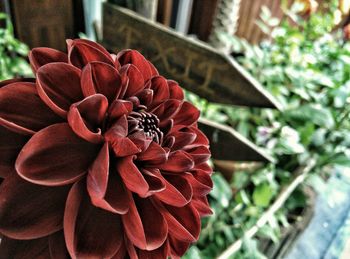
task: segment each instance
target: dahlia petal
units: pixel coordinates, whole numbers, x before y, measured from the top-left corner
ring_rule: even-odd
[[[151,77],[156,76],[160,75],[159,74],[158,70],[157,70],[153,64],[149,61],[148,60],[149,67],[150,65],[151,73]]]
[[[109,171],[109,166],[110,160],[108,143],[105,143],[101,149],[98,155],[92,164],[88,172],[87,181],[87,189],[92,201],[95,199],[101,199],[105,196],[107,188],[108,183]]]
[[[114,66],[114,62],[112,58],[108,52],[100,45],[91,41],[85,40],[75,40],[68,43],[68,58],[70,63],[76,67],[81,69],[86,65],[91,62],[97,61],[109,64]]]
[[[74,258],[111,258],[121,247],[123,240],[123,232],[119,215],[100,209],[92,205],[89,200],[86,191],[84,179],[74,184],[69,193],[66,205],[64,217],[64,232],[66,244],[70,255]]]
[[[117,55],[119,62],[122,66],[126,64],[131,64],[137,67],[140,72],[142,73],[144,80],[144,82],[148,81],[153,75],[155,73],[154,69],[150,66],[148,61],[144,58],[144,56],[137,51],[135,50],[126,50],[119,52]]]
[[[61,118],[54,113],[42,102],[37,93],[34,83],[20,82],[13,83],[0,88],[0,124],[10,130],[21,134],[32,135],[37,131],[49,125],[62,121]]]
[[[4,178],[10,174],[15,172],[14,166],[18,154],[22,148],[29,138],[28,136],[18,134],[8,130],[0,125],[0,158],[1,156],[0,163],[0,178]]]
[[[101,45],[93,41],[86,39],[68,39],[66,40],[68,52],[76,45],[79,44],[85,44],[98,50],[107,55],[107,56],[111,54]],[[113,61],[113,57],[111,55],[111,57]]]
[[[199,197],[195,197],[192,201],[191,204],[194,206],[201,217],[206,216],[212,215],[213,213],[213,212],[210,208],[210,206],[208,200],[206,196],[197,196]]]
[[[98,151],[98,145],[94,145],[76,136],[67,123],[63,123],[50,126],[40,131],[33,136],[22,149],[18,156],[15,166],[18,173],[21,177],[33,183],[50,186],[62,185],[74,182],[86,174],[87,170],[97,155]]]
[[[190,243],[188,242],[184,242],[177,239],[170,235],[169,236],[169,243],[171,254],[173,258],[180,258],[185,254],[188,249],[190,245]]]
[[[162,246],[165,241],[167,237],[168,232],[168,228],[165,220],[163,216],[155,206],[149,199],[140,199],[135,196],[134,197],[135,202],[130,202],[130,208],[127,214],[121,216],[126,234],[132,243],[137,247],[144,250],[154,250]]]
[[[99,94],[95,94],[85,98],[84,100],[71,106],[67,116],[68,122],[73,131],[79,136],[84,139],[90,142],[95,144],[99,143],[103,140],[103,136],[101,134],[101,130],[99,127],[96,131],[95,129],[101,125],[102,123],[108,108],[108,101],[105,96]]]
[[[113,125],[105,134],[105,138],[110,144],[114,152],[117,157],[124,157],[136,154],[136,153],[140,152],[140,149],[135,145],[133,141],[126,137],[128,130],[127,120],[125,115],[121,117],[120,117],[117,122],[113,124]]]
[[[175,81],[171,80],[167,80],[168,85],[169,89],[170,96],[169,97],[170,99],[174,99],[181,100],[181,102],[184,98],[184,93],[180,86]]]
[[[24,82],[35,83],[36,81],[36,79],[34,78],[15,78],[11,79],[0,81],[0,88],[7,85],[14,83],[20,82]]]
[[[185,152],[181,150],[177,150],[179,151],[172,152],[169,154],[168,159],[165,163],[158,166],[161,170],[173,172],[184,172],[188,171],[193,168],[194,164],[194,163],[191,157]]]
[[[146,196],[148,191],[149,191],[149,186],[147,182],[142,174],[136,166],[133,161],[133,156],[127,156],[129,157],[124,157],[118,160],[116,166],[117,170],[122,178],[124,183],[129,190],[133,192],[138,193],[141,197],[145,197]]]
[[[7,237],[3,237],[0,243],[0,259],[7,259],[12,258],[10,259],[34,258],[41,259],[50,258],[49,248],[48,245],[48,241],[46,237],[38,239],[28,240],[20,240],[12,239]]]
[[[165,184],[166,188],[162,191],[158,193],[154,194],[158,199],[164,203],[171,205],[175,207],[182,207],[189,203],[191,201],[192,195],[192,188],[188,181],[187,182],[186,178],[179,175],[165,175],[164,173],[163,177]]]
[[[155,142],[153,140],[146,150],[141,153],[137,155],[137,160],[147,162],[147,165],[163,164],[167,159],[167,155],[163,148],[158,144]]]
[[[125,242],[125,246],[129,257],[131,258],[129,259],[139,259],[136,249],[136,248],[131,242],[125,234],[124,236]],[[139,218],[137,218],[137,222],[139,222]],[[124,259],[126,258],[122,258],[120,259]]]
[[[194,106],[190,103],[185,101],[182,105],[180,110],[176,115],[174,118],[174,125],[187,126],[191,126],[198,121],[198,119],[200,115],[200,111]]]
[[[98,93],[100,93],[107,97],[109,103],[112,103],[119,95],[121,91],[122,84],[122,80],[120,75],[118,71],[112,66],[108,64],[100,62],[92,62],[87,64],[82,71],[81,81],[82,89],[84,96],[89,96]]]
[[[41,66],[42,66],[49,63],[60,62],[68,63],[68,58],[67,54],[57,50],[51,48],[43,47],[37,47],[39,48],[34,48],[30,51],[29,56],[29,60],[32,68],[35,73]]]
[[[112,120],[117,119],[124,115],[126,115],[126,116],[131,112],[133,108],[133,104],[129,101],[123,100],[117,99],[119,100],[115,100],[110,106],[109,111],[110,120],[111,118]]]
[[[162,212],[167,222],[168,226],[169,234],[178,239],[185,242],[193,242],[197,240],[199,236],[201,223],[200,221],[200,217],[198,213],[192,204],[188,204],[183,207],[175,207],[168,205],[164,204],[165,209]]]
[[[3,181],[0,187],[0,232],[8,237],[16,239],[34,239],[49,235],[61,229],[62,225],[63,215],[66,198],[70,188],[70,186],[55,187],[50,187],[35,185],[22,179],[16,174],[12,174]]]
[[[144,89],[140,92],[139,92],[137,96],[140,101],[141,104],[146,106],[147,107],[152,103],[153,99],[153,90],[149,89]]]
[[[200,164],[205,162],[208,161],[211,155],[211,154],[208,147],[206,146],[200,146],[195,148],[194,148],[190,150],[186,150],[188,153],[193,159],[195,163],[196,164]]]
[[[132,96],[133,96],[141,91],[144,87],[144,79],[143,75],[137,67],[131,64],[130,64],[123,66],[120,71],[122,76],[126,76],[129,80],[128,79],[127,89],[126,87],[125,92],[122,97],[126,98]]]
[[[156,105],[169,99],[170,95],[169,88],[167,82],[165,78],[161,76],[156,76],[151,79],[151,88],[153,91],[153,103]]]
[[[196,134],[189,132],[184,132],[178,131],[171,134],[175,137],[175,140],[172,150],[176,150],[184,148],[186,146],[191,144],[196,138],[197,137]]]
[[[195,140],[191,145],[191,147],[195,147],[201,145],[207,146],[209,145],[209,141],[205,134],[200,130],[197,128],[193,126],[192,126],[188,128],[191,129],[189,130],[196,134],[196,136],[197,136]]]
[[[51,259],[70,259],[69,253],[68,253],[64,237],[63,229],[53,234],[48,237],[49,246],[50,256]]]
[[[211,179],[210,174],[202,170],[198,169],[193,171],[189,174],[186,174],[187,179],[190,183],[193,189],[193,191],[194,195],[198,196],[202,196],[206,195],[211,191],[213,187],[213,183]]]
[[[96,206],[114,213],[124,214],[128,211],[130,198],[119,176],[114,168],[110,168],[110,161],[109,154],[108,145],[109,144],[105,143],[98,156],[91,167],[88,174],[87,179],[87,189],[91,199],[92,203]]]
[[[39,68],[37,72],[37,90],[42,100],[56,113],[61,116],[65,118],[67,112],[71,104],[83,99],[82,91],[80,85],[80,75],[81,73],[79,69],[71,65],[66,63],[49,63]]]
[[[143,175],[149,186],[148,196],[153,195],[151,194],[157,193],[162,191],[166,188],[166,184],[165,183],[164,178],[159,175],[160,173],[158,169],[148,168],[150,169],[142,169],[142,171]]]
[[[164,244],[160,247],[156,249],[151,251],[143,250],[139,249],[138,251],[138,255],[140,259],[161,259],[168,258],[169,250],[168,242],[164,242]]]
[[[144,132],[139,131],[132,134],[127,137],[141,150],[141,152],[146,150],[152,142],[152,139],[146,137],[144,133]]]
[[[125,244],[123,243],[117,252],[111,259],[125,259],[126,257],[127,250]],[[130,257],[129,255],[130,259],[132,259],[131,255]]]
[[[158,106],[154,109],[152,111],[158,118],[161,121],[160,126],[161,127],[162,127],[171,119],[177,114],[181,107],[181,103],[179,100],[171,99],[163,102]]]

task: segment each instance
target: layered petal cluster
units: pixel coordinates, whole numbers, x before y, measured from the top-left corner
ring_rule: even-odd
[[[0,258],[155,258],[180,257],[185,253],[191,243],[197,241],[200,230],[200,218],[211,213],[206,196],[212,188],[211,169],[207,163],[210,156],[207,139],[197,126],[199,111],[191,104],[185,101],[183,92],[177,83],[160,76],[153,65],[135,50],[124,50],[115,55],[108,52],[102,46],[87,40],[67,40],[67,53],[48,48],[37,48],[32,50],[29,57],[36,79],[11,80],[0,82],[0,234],[2,238],[0,246]]]

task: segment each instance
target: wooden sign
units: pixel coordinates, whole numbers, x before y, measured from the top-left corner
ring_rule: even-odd
[[[237,105],[258,107],[281,108],[276,100],[251,76],[230,56],[224,54],[216,50],[203,42],[184,36],[160,24],[148,20],[127,9],[111,4],[105,2],[103,12],[103,43],[106,47],[114,52],[127,48],[139,49],[156,67],[162,75],[175,80],[179,82],[181,86],[213,102]]]
[[[210,141],[210,149],[212,153],[213,158],[222,160],[239,161],[250,161],[273,162],[274,160],[272,157],[268,155],[259,148],[236,131],[230,127],[210,121],[206,119],[201,118],[199,121],[199,127],[206,135]]]

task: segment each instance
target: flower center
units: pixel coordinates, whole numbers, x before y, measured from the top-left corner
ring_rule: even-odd
[[[132,133],[143,131],[148,138],[151,139],[157,143],[161,143],[163,140],[163,133],[159,128],[159,120],[157,116],[155,114],[143,111],[139,111],[139,112],[134,111],[129,114],[128,118],[128,122],[129,134],[134,134]]]

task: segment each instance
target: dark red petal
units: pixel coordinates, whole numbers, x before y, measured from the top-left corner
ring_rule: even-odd
[[[55,124],[44,129],[35,134],[27,143],[23,148],[19,154],[16,163],[16,170],[21,177],[31,182],[38,184],[50,186],[58,185],[62,185],[74,182],[85,174],[97,155],[98,151],[98,145],[94,145],[78,137],[74,133],[66,123]]]
[[[82,91],[80,85],[80,70],[73,66],[65,63],[61,63],[50,63],[43,66],[38,69],[37,74],[37,90],[41,98],[54,112],[63,117],[65,117],[68,110],[71,104],[83,99]]]
[[[198,169],[193,171],[189,174],[186,174],[187,179],[190,183],[193,189],[194,194],[197,196],[197,195],[202,196],[206,195],[211,191],[213,187],[213,183],[211,179],[210,174],[202,170]]]
[[[162,103],[153,110],[151,111],[159,118],[160,122],[161,120],[160,127],[166,126],[164,125],[177,114],[181,107],[181,102],[177,100],[173,99],[169,99],[171,100],[167,100]]]
[[[178,112],[174,118],[174,125],[177,126],[177,125],[184,126],[190,126],[197,122],[200,115],[200,111],[194,106],[188,102],[184,102],[181,107],[180,111]]]
[[[130,258],[131,259],[139,259],[136,249],[137,249],[131,242],[126,235],[126,233],[124,236],[125,244],[128,255]],[[126,258],[122,258],[120,259],[124,259]]]
[[[70,257],[68,251],[66,247],[63,230],[62,230],[53,234],[48,237],[49,246],[50,256],[51,259],[70,259]]]
[[[34,48],[30,51],[29,56],[29,60],[32,68],[34,72],[35,72],[42,66],[49,63],[58,62],[63,62],[67,63],[68,62],[68,58],[67,54],[62,52],[55,49],[44,47],[40,47],[38,48]]]
[[[193,242],[197,240],[199,236],[201,223],[199,214],[196,210],[191,204],[187,204],[186,206],[182,207],[175,207],[168,205],[164,204],[165,210],[161,210],[168,224],[169,234],[178,239],[182,241],[189,242]]]
[[[22,134],[32,135],[37,131],[49,125],[62,121],[63,120],[50,110],[42,101],[39,97],[36,91],[35,84],[33,83],[17,82],[19,83],[13,83],[0,88],[0,124],[12,131]]]
[[[68,122],[73,131],[79,136],[84,139],[90,142],[95,144],[99,143],[103,140],[103,136],[101,134],[101,125],[106,115],[108,107],[108,102],[107,98],[103,95],[99,94],[95,94],[85,98],[84,100],[71,106],[67,116]]]
[[[133,134],[128,136],[129,139],[142,151],[146,150],[152,142],[152,139],[146,137],[145,133],[141,131],[138,131],[134,133]]]
[[[154,165],[156,164],[160,164],[164,163],[167,159],[167,154],[164,150],[160,145],[153,141],[152,141],[148,148],[144,151],[141,153],[137,155],[137,160],[146,162],[146,166]]]
[[[87,179],[87,189],[91,199],[92,203],[96,206],[114,213],[125,214],[128,210],[130,197],[114,167],[110,167],[110,159],[109,154],[108,145],[109,144],[105,143],[98,156],[91,167],[88,174]]]
[[[132,111],[133,107],[133,106],[132,102],[118,99],[119,100],[115,100],[110,106],[109,111],[109,116],[111,120],[114,120],[119,118],[124,115],[128,116],[131,111]]]
[[[72,47],[73,47],[78,44],[85,44],[89,46],[97,49],[108,56],[109,54],[109,52],[101,45],[96,42],[86,39],[68,39],[66,40],[67,46],[68,51],[70,51]],[[113,60],[112,54],[111,56],[112,60]]]
[[[169,247],[168,242],[164,242],[164,243],[160,248],[150,251],[138,249],[138,255],[140,259],[163,259],[168,258],[169,252]]]
[[[159,75],[158,71],[153,64],[149,61],[148,62],[148,63],[150,67],[152,75],[152,77],[155,76]]]
[[[154,69],[150,66],[149,62],[145,59],[143,55],[141,55],[138,51],[134,50],[126,50],[119,52],[117,55],[119,61],[122,66],[126,64],[131,64],[135,66],[136,66],[143,76],[145,82],[151,78],[154,74],[155,73]]]
[[[119,97],[123,97],[126,98],[132,96],[133,96],[138,93],[142,90],[144,89],[144,76],[139,70],[137,67],[131,64],[130,64],[123,66],[120,71],[122,76],[128,78],[128,84],[124,94]]]
[[[194,198],[191,203],[193,206],[197,211],[201,217],[206,216],[208,216],[213,214],[213,212],[210,208],[210,206],[209,204],[206,196],[197,196],[199,197],[194,197]]]
[[[174,99],[183,100],[184,98],[184,93],[181,87],[175,81],[171,80],[167,80],[168,85],[170,94],[170,99]]]
[[[105,138],[110,144],[114,152],[117,157],[123,157],[133,155],[141,151],[140,150],[127,136],[126,138],[126,136],[128,132],[128,128],[126,116],[125,115],[121,117],[120,117],[117,122],[115,122],[111,128],[105,133]]]
[[[211,155],[208,147],[206,146],[200,146],[195,148],[194,148],[190,150],[186,150],[188,153],[193,159],[195,163],[196,164],[200,164],[208,161]]]
[[[194,164],[194,163],[191,157],[183,151],[179,150],[169,154],[168,159],[164,164],[159,165],[159,169],[166,171],[175,172],[184,172],[188,171],[193,168]]]
[[[117,252],[111,259],[125,259],[126,257],[127,250],[125,245],[124,243],[126,242],[123,242],[123,243]],[[130,258],[131,259],[132,259],[131,255]]]
[[[197,128],[193,126],[192,126],[188,129],[194,133],[195,133],[197,137],[196,137],[195,141],[190,145],[194,147],[197,146],[202,145],[207,146],[209,145],[209,141],[205,134],[200,130]]]
[[[82,180],[74,184],[68,196],[64,217],[64,231],[67,248],[72,258],[111,258],[121,247],[123,240],[123,232],[120,217],[119,215],[103,210],[92,205],[89,200],[85,185],[85,181]]]
[[[116,166],[117,170],[124,182],[124,183],[129,190],[133,192],[138,193],[141,197],[145,197],[146,196],[148,191],[149,191],[149,186],[147,182],[142,174],[134,163],[133,161],[133,157],[131,156],[127,156],[129,157],[124,157],[120,159],[118,159]]]
[[[147,194],[147,196],[149,196],[155,193],[158,193],[162,191],[166,188],[166,184],[164,178],[160,176],[160,173],[158,169],[150,168],[148,169],[142,169],[142,171],[143,175],[149,186],[149,190]]]
[[[109,103],[112,103],[119,95],[121,91],[122,84],[122,80],[120,75],[118,71],[112,66],[108,64],[100,62],[92,62],[87,64],[82,71],[82,75],[81,80],[82,90],[85,96],[89,96],[98,93],[100,93],[107,97]]]
[[[185,253],[188,249],[191,243],[188,242],[184,242],[177,239],[170,235],[169,236],[169,244],[171,252],[172,257],[177,258],[181,258]]]
[[[157,105],[169,99],[170,95],[169,88],[167,82],[165,78],[161,76],[156,76],[151,79],[151,88],[153,91],[153,105]]]
[[[29,137],[12,132],[1,126],[0,127],[0,158],[1,156],[0,163],[0,178],[4,178],[8,175],[15,172],[14,166],[18,154],[26,142],[28,141]]]
[[[127,214],[122,215],[122,219],[125,231],[128,237],[133,244],[137,247],[141,249],[150,251],[159,248],[163,244],[167,237],[168,232],[168,228],[165,219],[159,211],[153,204],[150,199],[140,199],[135,197],[134,195],[136,204],[133,202],[130,203],[130,208]]]
[[[172,174],[165,175],[164,173],[163,177],[165,184],[166,188],[161,192],[155,194],[156,197],[163,202],[170,205],[177,207],[182,207],[189,203],[191,201],[192,195],[192,188],[188,181],[187,181],[185,177],[178,175],[170,175]]]
[[[137,96],[140,101],[141,104],[146,106],[146,107],[150,106],[151,102],[152,104],[153,98],[153,90],[149,89],[144,89],[140,92],[139,92]]]
[[[104,48],[98,44],[91,41],[83,40],[75,40],[68,43],[68,58],[70,63],[78,68],[82,68],[90,62],[97,61],[109,64],[114,66],[114,62],[112,58],[108,52]]]
[[[23,259],[27,258],[44,259],[50,258],[50,256],[47,237],[42,238],[38,239],[26,240],[19,240],[11,239],[7,237],[2,237],[0,245],[0,259]],[[55,259],[57,258],[52,258]]]
[[[178,131],[171,134],[175,137],[175,141],[173,147],[172,145],[172,150],[176,150],[181,149],[190,144],[193,143],[193,142],[196,138],[197,137],[195,133]]]
[[[11,79],[0,81],[0,88],[10,84],[20,82],[24,82],[35,83],[36,81],[36,79],[34,78],[13,78],[15,79]]]
[[[54,187],[47,187],[32,184],[22,179],[16,174],[12,174],[5,179],[0,186],[0,232],[8,237],[18,239],[32,239],[46,236],[55,232],[62,228],[63,213],[66,199],[70,186]]]

